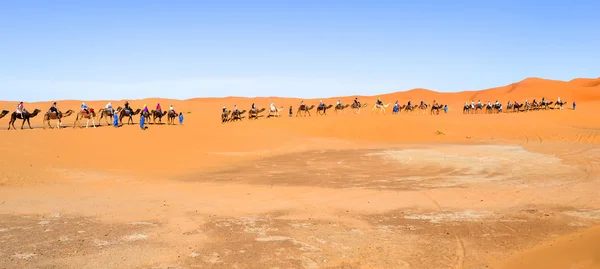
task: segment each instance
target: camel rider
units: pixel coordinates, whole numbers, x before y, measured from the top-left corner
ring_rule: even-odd
[[[434,100],[433,101],[433,106],[438,107],[438,103]]]
[[[354,104],[356,107],[360,107],[360,101],[359,103],[358,98],[355,98],[354,100]]]
[[[159,102],[158,104],[157,102],[156,111],[158,111],[158,113],[162,115],[162,109]]]
[[[239,112],[237,105],[234,105],[233,112],[237,112],[235,113]]]
[[[58,111],[56,107],[56,102],[54,102],[50,108],[49,111],[49,113],[56,113],[57,117],[58,115]]]
[[[544,96],[541,101],[541,104],[544,105],[546,103],[545,98]]]
[[[339,99],[338,98],[336,105],[337,106],[341,106],[341,103]]]
[[[148,106],[147,108],[147,104],[144,104],[144,106],[142,112],[146,112],[149,113]]]
[[[111,102],[108,102],[106,106],[106,110],[111,111],[109,112],[114,113],[114,109],[112,107]]]
[[[23,102],[21,102],[17,105],[17,109],[16,111],[19,115],[20,113],[20,115],[22,119],[22,115],[24,111],[24,107]]]
[[[227,110],[225,105],[222,109],[222,112],[225,113],[226,113]]]
[[[383,105],[383,103],[380,98],[381,97],[378,97],[377,104],[378,105]]]
[[[254,111],[256,111],[256,108],[255,103],[252,103],[252,105],[251,109]]]
[[[407,104],[407,107],[410,109],[412,109],[412,105],[410,99]]]
[[[320,100],[319,106],[320,108],[324,108],[325,106],[322,100]]]
[[[421,107],[424,106],[424,100],[421,100],[420,105]]]
[[[124,109],[125,111],[129,111],[131,113],[133,112],[130,107],[128,101],[126,101],[124,105],[125,108]]]
[[[532,104],[535,105],[537,105],[537,103],[536,99],[533,99],[533,100]]]
[[[174,109],[173,105],[171,103],[169,110],[170,111],[175,114],[177,114],[175,110]]]
[[[276,111],[276,108],[273,102],[272,104],[271,102],[270,107],[271,112],[272,111]]]
[[[481,100],[478,100],[477,105],[478,107],[482,107],[483,106],[481,102],[479,101]]]
[[[495,105],[497,107],[501,106],[500,105],[498,100],[496,100]]]
[[[399,107],[399,105],[398,101],[396,101],[394,106],[394,110],[397,111]]]
[[[475,105],[474,100],[472,100],[471,105],[472,108],[475,108]]]
[[[558,97],[557,102],[558,103],[562,103],[560,97]]]
[[[82,112],[89,113],[88,107],[85,102],[82,102],[81,109]]]

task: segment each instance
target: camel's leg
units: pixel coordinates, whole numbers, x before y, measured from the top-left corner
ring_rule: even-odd
[[[89,117],[86,122],[86,124],[85,128],[88,128],[89,122]]]
[[[96,120],[92,117],[93,128],[96,128],[95,121]]]
[[[21,129],[23,129],[25,121],[27,120],[23,119]]]

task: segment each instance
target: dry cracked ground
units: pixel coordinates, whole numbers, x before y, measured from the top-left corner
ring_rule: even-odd
[[[2,188],[0,222],[0,268],[475,268],[494,268],[496,262],[559,236],[582,230],[600,223],[600,204],[594,190],[598,188],[596,167],[600,167],[600,149],[587,145],[545,144],[536,145],[400,145],[382,148],[310,151],[269,157],[218,170],[191,173],[186,176],[166,179],[145,179],[96,171],[53,170],[56,183],[22,188]]]

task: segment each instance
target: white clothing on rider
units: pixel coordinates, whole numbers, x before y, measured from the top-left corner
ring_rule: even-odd
[[[340,100],[337,100],[337,105],[340,105],[341,104]]]
[[[276,109],[274,103],[271,103],[270,106],[271,111],[276,111]]]
[[[174,107],[171,105],[169,109],[170,111],[174,111]]]
[[[558,97],[558,99],[557,103],[560,103],[561,101],[560,97]]]

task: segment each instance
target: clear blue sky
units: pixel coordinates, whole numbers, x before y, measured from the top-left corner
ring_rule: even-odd
[[[598,77],[600,69],[600,1],[494,1],[350,1],[182,1],[55,1],[1,0],[0,5],[0,99],[29,101],[61,99],[112,99],[159,97],[179,98],[229,96],[267,96],[322,97],[357,94],[371,95],[422,87],[440,91],[460,91],[505,85],[530,76],[567,80],[577,77]]]

